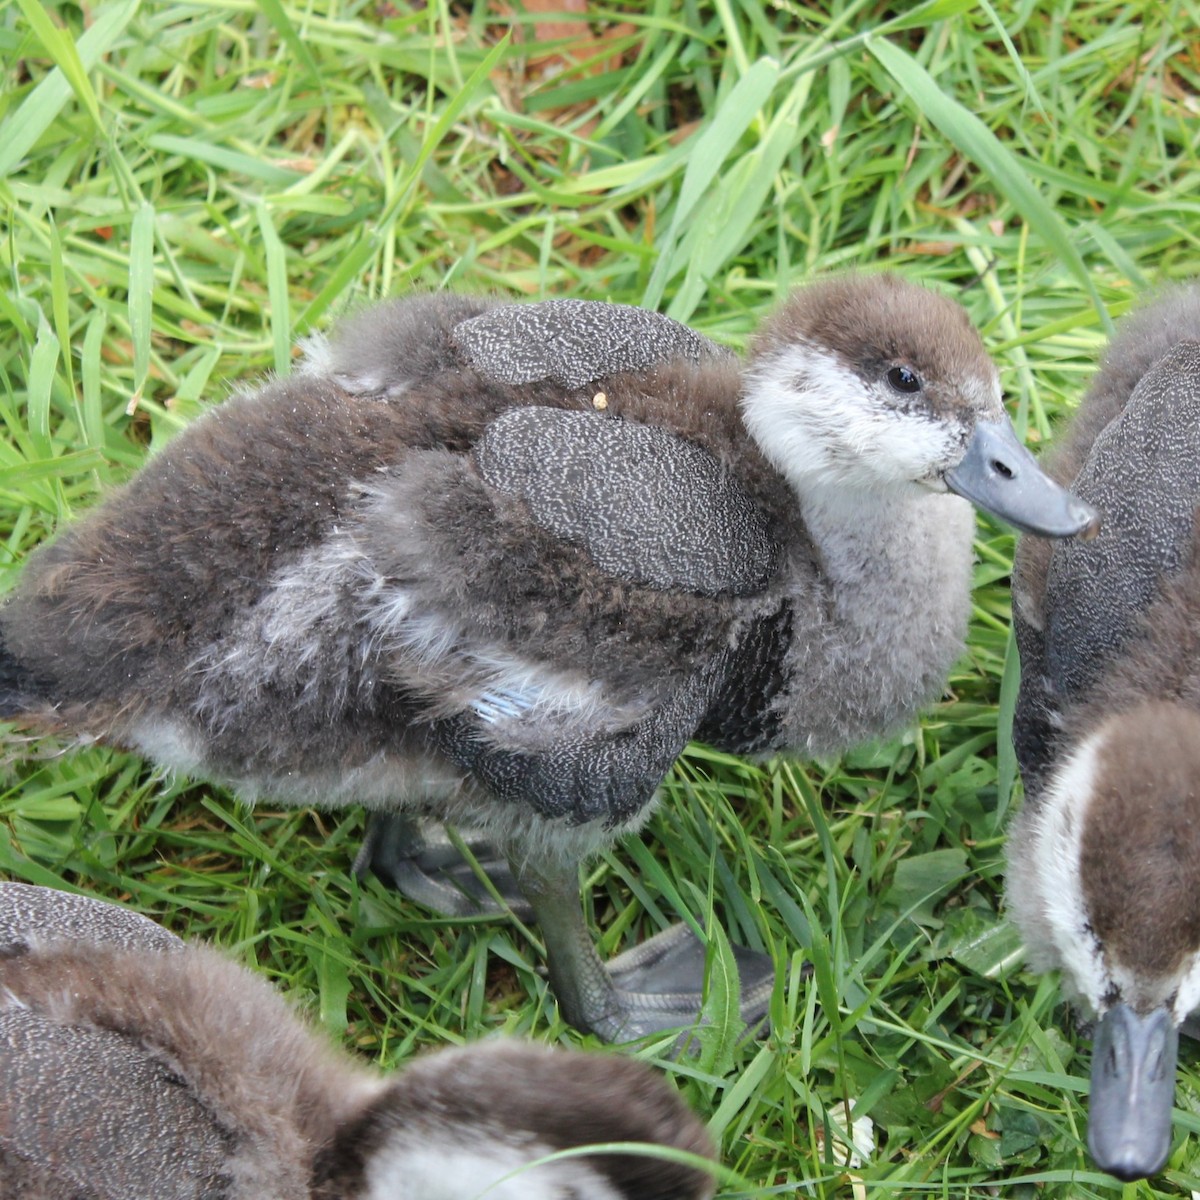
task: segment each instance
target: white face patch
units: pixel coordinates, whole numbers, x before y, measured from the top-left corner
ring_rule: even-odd
[[[1172,1010],[1177,1023],[1180,1023],[1200,1007],[1200,951],[1187,960],[1181,974],[1181,980]]]
[[[799,342],[765,358],[751,369],[743,406],[745,424],[765,454],[802,495],[828,487],[885,487],[934,481],[960,458],[965,444],[962,429],[920,410],[897,407],[884,384],[867,384],[833,355]]]
[[[1081,868],[1082,835],[1098,764],[1099,736],[1086,740],[1061,766],[1040,798],[1021,812],[1012,831],[1006,893],[1011,917],[1023,934],[1035,966],[1041,968],[1062,967],[1065,987],[1096,1013],[1104,1011],[1104,999],[1114,982],[1098,940],[1092,931],[1082,891]]]
[[[549,1149],[535,1145],[508,1144],[500,1137],[479,1130],[470,1145],[425,1136],[419,1141],[407,1136],[383,1148],[373,1159],[368,1167],[365,1200],[560,1200],[568,1194],[577,1200],[624,1200],[618,1192],[581,1157],[531,1166],[526,1165],[548,1155]]]
[[[1200,1006],[1200,950],[1192,953],[1176,968],[1157,975],[1123,961],[1093,930],[1083,892],[1082,843],[1091,815],[1102,757],[1112,727],[1111,723],[1088,737],[1056,770],[1042,795],[1019,815],[1011,831],[1006,893],[1011,917],[1023,934],[1035,969],[1062,968],[1064,991],[1094,1015],[1105,1013],[1115,994],[1138,1011],[1168,1006],[1179,1023]]]

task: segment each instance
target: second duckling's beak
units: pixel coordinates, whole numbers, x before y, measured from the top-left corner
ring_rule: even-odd
[[[1019,442],[1010,422],[978,422],[962,461],[944,476],[946,484],[953,491],[1024,532],[1050,537],[1093,536],[1099,531],[1100,515],[1093,507],[1079,499],[1044,473],[1028,450]]]
[[[1117,1004],[1105,1013],[1094,1029],[1089,1117],[1088,1146],[1098,1167],[1126,1182],[1151,1176],[1163,1168],[1170,1150],[1178,1033],[1172,1014],[1162,1006],[1141,1017],[1125,1004]]]

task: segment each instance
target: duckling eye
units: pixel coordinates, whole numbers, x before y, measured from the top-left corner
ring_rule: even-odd
[[[921,390],[922,384],[918,375],[908,368],[903,366],[893,366],[887,373],[886,378],[889,384],[895,391],[908,394],[914,393]]]

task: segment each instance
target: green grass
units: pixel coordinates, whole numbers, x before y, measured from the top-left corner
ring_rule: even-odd
[[[1001,363],[1014,417],[1037,443],[1081,394],[1112,318],[1154,281],[1200,274],[1200,3],[939,1],[891,10],[881,3],[724,0],[594,6],[553,62],[521,6],[308,0],[103,1],[83,7],[0,0],[0,526],[9,586],[25,554],[232,387],[288,367],[292,341],[349,308],[417,286],[650,303],[735,346],[790,287],[816,270],[883,264],[959,296]],[[835,762],[746,764],[696,747],[680,764],[645,838],[620,846],[588,872],[589,902],[608,953],[683,915],[774,953],[781,969],[770,1041],[737,1048],[717,1021],[694,1062],[666,1063],[662,1046],[647,1047],[711,1123],[728,1165],[749,1183],[721,1195],[1160,1197],[1200,1190],[1200,1059],[1184,1046],[1175,1153],[1160,1179],[1124,1189],[1090,1168],[1083,1147],[1088,1054],[1049,980],[1028,976],[1000,912],[1002,831],[1019,796],[1012,753],[996,727],[1011,717],[1014,677],[1008,638],[1011,534],[982,522],[971,642],[940,704],[904,737]],[[361,815],[247,809],[205,785],[159,777],[139,761],[100,748],[71,752],[9,736],[0,781],[0,873],[108,895],[247,959],[346,1043],[390,1066],[423,1046],[506,1031],[569,1044],[525,934],[503,921],[450,924],[349,876]],[[874,1122],[876,1145],[863,1166],[845,1167],[834,1137],[847,1100]]]

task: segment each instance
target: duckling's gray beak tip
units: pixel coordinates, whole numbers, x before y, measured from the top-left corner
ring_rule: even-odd
[[[1097,510],[1046,475],[1026,448],[1021,444],[1009,421],[977,422],[963,459],[944,477],[950,489],[1023,532],[1058,538],[1077,536],[1094,537],[1099,531],[1101,518]]]
[[[1127,1183],[1157,1174],[1166,1163],[1170,1150],[1172,1110],[1179,1033],[1169,1010],[1159,1007],[1143,1017],[1124,1004],[1117,1004],[1103,1014],[1094,1031],[1088,1134],[1088,1147],[1097,1166]]]

